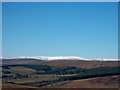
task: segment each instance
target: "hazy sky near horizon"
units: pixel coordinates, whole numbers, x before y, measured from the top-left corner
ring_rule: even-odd
[[[3,32],[2,37],[3,53],[3,57],[29,56],[79,56],[89,58],[117,58],[118,56],[118,4],[117,2],[99,3],[93,3],[95,2],[87,3],[80,2],[78,3],[61,3],[52,3],[54,2],[48,3],[40,3],[42,2],[36,3],[28,3],[23,2],[25,3],[3,3],[3,10],[2,14],[3,20]]]

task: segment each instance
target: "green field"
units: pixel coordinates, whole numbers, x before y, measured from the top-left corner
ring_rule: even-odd
[[[20,85],[25,85],[35,87],[58,87],[64,84],[69,82],[70,80],[74,80],[90,78],[97,77],[101,77],[115,75],[119,75],[120,73],[120,67],[103,67],[87,69],[85,68],[78,68],[73,66],[63,67],[57,67],[46,65],[9,65],[7,66],[3,66],[2,74],[3,82],[4,83],[10,83]]]

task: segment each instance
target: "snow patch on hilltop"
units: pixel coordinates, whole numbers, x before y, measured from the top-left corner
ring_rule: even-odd
[[[35,56],[31,57],[27,56],[21,56],[19,57],[4,58],[1,59],[34,59],[46,61],[57,60],[80,60],[91,61],[95,60],[93,61],[117,61],[120,59],[109,59],[95,58],[90,58],[92,59],[88,58],[85,58],[77,56]]]

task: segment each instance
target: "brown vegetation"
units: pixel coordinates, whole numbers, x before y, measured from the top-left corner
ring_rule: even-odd
[[[74,80],[60,87],[63,88],[118,88],[120,83],[120,82],[117,81],[120,81],[120,75],[116,76],[118,75],[114,76],[112,76],[102,77],[95,78],[80,80]]]
[[[60,67],[73,66],[80,68],[90,68],[103,67],[108,66],[109,67],[118,66],[118,63],[120,62],[116,61],[87,61],[77,60],[79,61],[75,60],[57,60],[53,61],[43,62],[36,63],[34,64],[39,64],[46,65],[55,66],[59,67],[58,66]]]
[[[22,85],[18,85],[9,83],[4,83],[2,86],[2,88],[34,88],[34,87]]]

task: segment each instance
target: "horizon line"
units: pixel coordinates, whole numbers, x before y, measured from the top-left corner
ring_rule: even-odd
[[[88,59],[114,59],[119,60],[119,58],[89,58],[78,56],[73,56],[69,55],[69,56],[68,55],[64,56],[59,55],[61,56],[48,56],[42,55],[44,56],[21,56],[11,57],[13,56],[9,57],[0,57],[1,58],[3,59],[6,58],[4,59],[8,58],[6,59],[11,58],[33,58],[42,57],[78,57]]]

